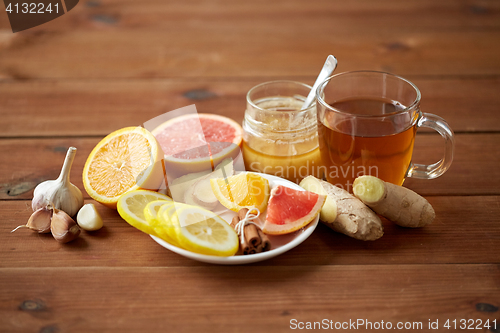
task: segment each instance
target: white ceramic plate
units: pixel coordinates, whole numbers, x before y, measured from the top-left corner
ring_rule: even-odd
[[[317,226],[319,219],[319,214],[313,221],[303,228],[293,233],[279,236],[268,236],[273,247],[269,251],[255,254],[245,255],[239,255],[228,257],[221,257],[209,255],[205,255],[192,252],[177,247],[159,238],[152,235],[151,236],[157,243],[171,251],[188,258],[199,261],[213,264],[230,265],[237,265],[258,262],[272,258],[290,250],[299,245],[311,235]],[[287,186],[294,189],[303,190],[300,186],[287,180],[274,176],[258,173],[269,181],[271,189],[279,185]],[[223,219],[230,223],[233,217],[236,213],[226,209],[222,212],[217,212]],[[261,216],[262,221],[265,221],[266,211]]]

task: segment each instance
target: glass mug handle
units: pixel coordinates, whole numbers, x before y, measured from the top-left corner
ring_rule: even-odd
[[[452,163],[454,151],[454,134],[452,130],[445,120],[436,115],[428,113],[423,113],[419,119],[417,124],[417,128],[424,127],[430,128],[436,131],[444,138],[445,144],[444,157],[438,162],[428,165],[410,163],[406,176],[407,177],[422,179],[433,179],[438,177],[445,173]]]

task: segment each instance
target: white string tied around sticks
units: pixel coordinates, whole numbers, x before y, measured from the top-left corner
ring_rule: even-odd
[[[252,207],[247,211],[247,212],[244,218],[239,221],[235,226],[235,229],[239,236],[243,239],[244,239],[244,227],[249,224],[253,224],[260,229],[260,226],[256,223],[252,221],[256,220],[260,215],[260,212],[258,208]],[[256,211],[256,214],[252,213],[252,211]]]

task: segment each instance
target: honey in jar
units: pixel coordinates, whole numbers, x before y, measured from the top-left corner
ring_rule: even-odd
[[[308,175],[323,176],[318,174],[321,170],[321,159],[318,144],[316,106],[314,102],[309,108],[302,110],[302,106],[306,97],[312,88],[307,85],[292,81],[274,81],[257,85],[247,93],[247,107],[243,123],[244,137],[242,149],[246,170],[274,175],[298,183]]]

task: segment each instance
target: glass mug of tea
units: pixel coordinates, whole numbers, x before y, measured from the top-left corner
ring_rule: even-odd
[[[322,173],[330,183],[351,191],[354,179],[362,174],[376,176],[385,181],[401,185],[406,177],[425,179],[433,179],[443,174],[449,167],[453,159],[454,143],[454,134],[448,124],[440,117],[420,111],[421,93],[414,84],[403,78],[389,73],[370,71],[355,71],[337,74],[326,79],[316,90],[318,118],[318,137],[322,163]],[[419,127],[427,127],[435,130],[444,138],[445,146],[443,159],[429,166],[411,162],[416,133]]]

